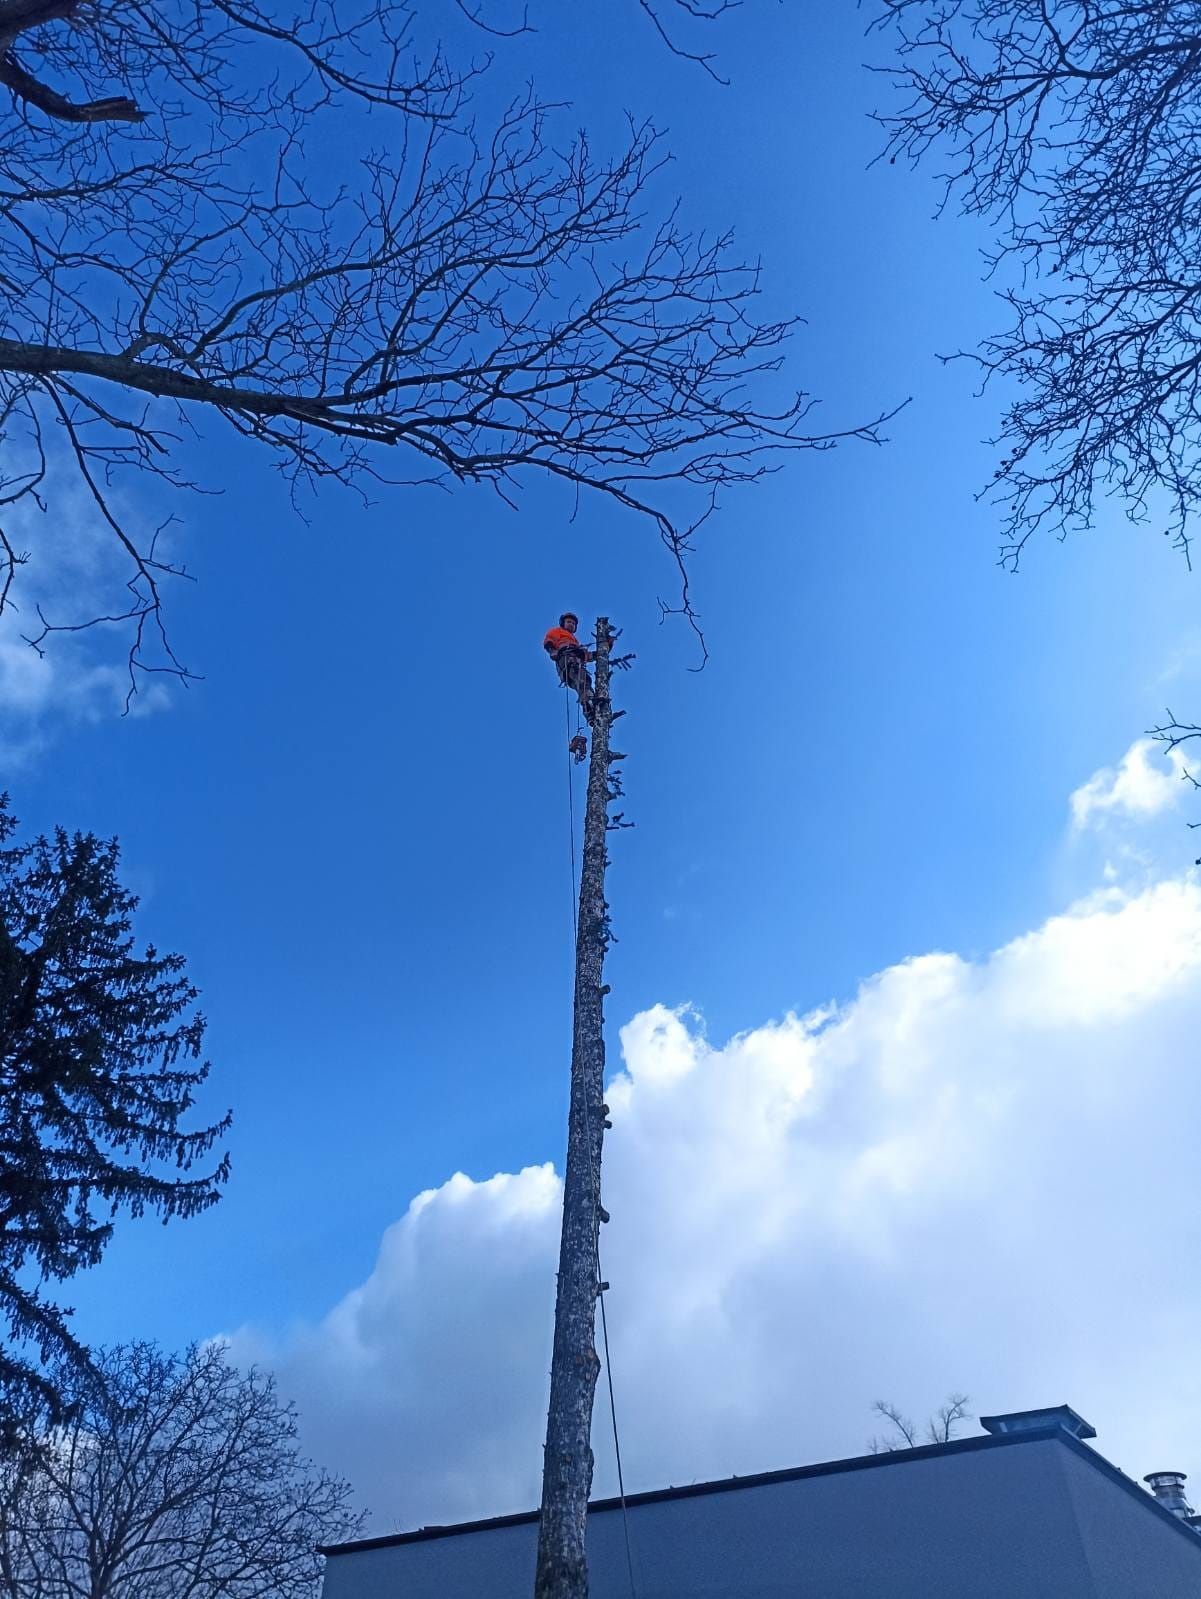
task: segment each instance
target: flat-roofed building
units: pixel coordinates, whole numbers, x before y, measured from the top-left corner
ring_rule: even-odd
[[[1154,1473],[1154,1495],[1116,1468],[1086,1442],[1095,1431],[1068,1407],[982,1418],[985,1435],[935,1445],[639,1494],[590,1506],[588,1553],[592,1599],[630,1599],[627,1533],[636,1599],[1041,1599],[1201,1599],[1201,1536],[1193,1527],[1180,1473]],[[537,1537],[537,1512],[363,1540],[328,1548],[323,1599],[530,1599]]]

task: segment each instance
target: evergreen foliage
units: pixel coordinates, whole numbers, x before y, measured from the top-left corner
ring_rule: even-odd
[[[130,919],[138,901],[117,881],[118,843],[64,830],[20,844],[6,798],[0,798],[0,1429],[10,1437],[19,1424],[43,1416],[57,1422],[65,1412],[58,1373],[87,1371],[88,1354],[68,1324],[69,1311],[46,1295],[46,1284],[64,1280],[101,1259],[118,1212],[153,1212],[163,1219],[191,1216],[215,1203],[228,1173],[227,1155],[201,1176],[186,1175],[214,1146],[229,1126],[229,1116],[189,1132],[182,1124],[209,1069],[200,1059],[204,1025],[181,955],[136,954]]]

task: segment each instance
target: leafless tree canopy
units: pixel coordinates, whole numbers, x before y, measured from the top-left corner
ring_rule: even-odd
[[[145,1344],[115,1349],[100,1362],[108,1387],[105,1398],[86,1390],[74,1420],[35,1458],[8,1455],[0,1464],[0,1597],[12,1599],[317,1599],[321,1563],[316,1546],[355,1535],[360,1521],[348,1508],[350,1488],[304,1462],[296,1447],[294,1414],[276,1396],[269,1377],[237,1371],[212,1347],[169,1358]]]
[[[1088,525],[1100,495],[1117,494],[1135,518],[1159,517],[1187,554],[1189,517],[1201,495],[1201,226],[1197,182],[1201,159],[1196,133],[1201,107],[1201,8],[1192,0],[883,0],[898,46],[902,108],[883,116],[892,156],[942,161],[948,190],[968,212],[994,217],[999,225],[998,264],[1011,314],[1009,325],[980,351],[986,371],[1017,382],[1017,396],[1005,413],[997,482],[1011,512],[1005,557],[1013,564],[1036,527]]]
[[[0,410],[6,454],[0,506],[53,492],[60,455],[73,462],[128,564],[129,598],[116,612],[134,632],[133,669],[172,663],[159,606],[161,579],[176,568],[158,544],[120,516],[110,489],[126,467],[183,486],[185,435],[209,412],[270,454],[295,492],[330,479],[362,489],[380,481],[485,482],[507,498],[524,474],[540,473],[647,515],[678,560],[721,486],[758,477],[780,449],[830,446],[840,435],[807,432],[808,397],[792,392],[765,404],[790,322],[755,318],[759,266],[736,255],[728,234],[694,231],[672,207],[648,221],[649,187],[667,158],[655,128],[636,121],[616,154],[598,155],[583,135],[564,143],[561,128],[529,90],[504,105],[495,91],[505,39],[530,23],[463,0],[142,0],[0,0]],[[707,64],[692,31],[733,9],[732,0],[638,0],[672,49]],[[484,52],[457,66],[436,42],[439,2]],[[0,530],[0,602],[7,600],[23,549]],[[29,635],[39,644],[60,619],[45,617]],[[873,439],[874,424],[848,431]]]
[[[891,1401],[878,1400],[873,1403],[871,1410],[888,1424],[888,1430],[883,1436],[873,1436],[869,1441],[869,1451],[874,1454],[892,1452],[899,1449],[919,1447],[924,1444],[941,1444],[951,1441],[957,1434],[958,1427],[968,1414],[969,1396],[953,1392],[938,1410],[928,1419],[923,1430]]]

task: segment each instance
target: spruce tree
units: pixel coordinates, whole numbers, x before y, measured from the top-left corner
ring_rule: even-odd
[[[216,1202],[229,1169],[223,1154],[203,1176],[191,1174],[227,1130],[230,1117],[188,1131],[183,1124],[209,1069],[200,1059],[204,1025],[182,956],[136,951],[131,919],[138,900],[118,883],[118,842],[61,830],[20,843],[6,797],[0,797],[0,1442],[15,1437],[23,1424],[58,1423],[64,1414],[63,1383],[51,1371],[88,1372],[91,1360],[50,1287],[99,1262],[119,1213],[190,1217]]]

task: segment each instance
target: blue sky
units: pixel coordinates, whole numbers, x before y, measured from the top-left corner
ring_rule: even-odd
[[[214,431],[199,458],[226,493],[184,506],[187,561],[200,581],[174,601],[181,653],[204,679],[143,716],[77,715],[51,701],[40,710],[36,744],[8,776],[16,811],[31,828],[61,823],[119,834],[145,937],[187,954],[209,1018],[213,1108],[234,1107],[233,1180],[218,1210],[187,1225],[123,1224],[102,1267],[69,1287],[84,1333],[99,1340],[149,1334],[172,1344],[247,1325],[269,1340],[316,1319],[371,1272],[381,1235],[417,1195],[460,1170],[476,1180],[558,1159],[563,1144],[570,1023],[569,881],[563,703],[538,644],[562,607],[616,618],[639,661],[619,685],[632,831],[614,841],[613,1025],[660,1006],[695,1005],[715,1040],[852,995],[867,976],[927,950],[984,957],[1095,885],[1067,834],[1067,797],[1098,768],[1115,762],[1166,703],[1197,710],[1196,582],[1155,531],[1130,529],[1116,512],[1085,538],[1035,543],[1019,577],[997,568],[998,513],[974,497],[988,475],[996,398],[976,399],[968,364],[941,365],[935,353],[970,347],[998,315],[971,226],[932,219],[937,193],[928,175],[869,164],[879,141],[867,115],[886,91],[861,65],[886,53],[854,7],[749,6],[722,33],[723,89],[632,25],[610,38],[594,7],[545,26],[522,60],[602,145],[628,107],[665,123],[676,159],[660,190],[704,226],[734,224],[747,254],[764,256],[769,306],[803,313],[787,375],[822,398],[821,421],[841,426],[912,396],[884,445],[796,455],[762,485],[730,496],[697,548],[692,578],[712,657],[702,674],[686,627],[659,623],[657,595],[672,596],[673,572],[650,527],[603,504],[529,484],[515,513],[485,490],[387,492],[371,507],[325,492],[300,521],[265,464]],[[1177,816],[1163,846],[1170,870],[1184,869],[1192,842]],[[1087,1411],[1087,1395],[1029,1393],[1029,1405],[1066,1399]],[[946,1383],[974,1388],[970,1359]],[[864,1403],[879,1387],[865,1352]]]

